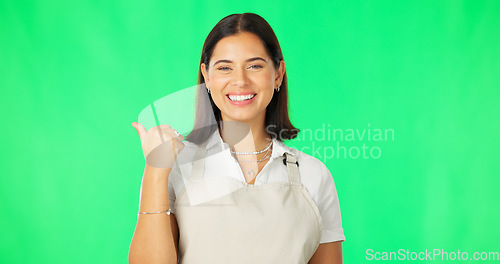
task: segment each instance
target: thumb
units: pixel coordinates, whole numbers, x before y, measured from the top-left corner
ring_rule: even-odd
[[[143,142],[145,137],[147,133],[147,131],[143,125],[137,122],[132,122],[132,124],[131,124],[136,130],[141,140],[141,144]]]

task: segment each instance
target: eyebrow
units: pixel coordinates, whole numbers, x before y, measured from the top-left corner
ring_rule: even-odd
[[[268,62],[264,59],[260,57],[253,57],[248,59],[244,62],[250,62],[254,61],[259,60],[263,61],[267,63]],[[214,66],[219,63],[232,63],[233,61],[225,59],[220,60],[216,61],[213,65]]]

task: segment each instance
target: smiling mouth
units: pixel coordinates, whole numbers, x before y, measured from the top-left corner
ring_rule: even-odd
[[[248,95],[227,95],[228,98],[232,101],[236,102],[240,102],[248,100],[250,100],[256,96],[256,94],[252,94]]]

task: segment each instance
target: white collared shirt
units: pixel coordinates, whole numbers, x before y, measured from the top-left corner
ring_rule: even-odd
[[[289,147],[277,139],[273,139],[272,153],[270,159],[255,179],[255,185],[260,185],[275,182],[289,182],[288,174],[286,165],[283,164],[283,155],[285,151],[296,155],[299,166],[300,179],[305,188],[308,192],[318,208],[321,216],[323,229],[320,243],[332,242],[345,240],[341,220],[339,202],[334,181],[330,172],[323,162],[316,158],[300,151]],[[216,130],[209,138],[206,147],[208,151],[205,161],[205,178],[222,177],[231,177],[246,183],[245,178],[237,161],[230,153],[229,145],[222,140],[218,130]],[[182,152],[178,155],[177,160],[169,176],[169,202],[172,213],[175,213],[174,205],[176,197],[184,188],[187,180],[191,174],[194,154],[198,146],[188,141],[184,141],[185,147]]]

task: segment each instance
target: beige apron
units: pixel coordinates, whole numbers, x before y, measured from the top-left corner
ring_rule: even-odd
[[[243,264],[264,264],[268,263],[277,264],[303,264],[308,262],[315,252],[319,245],[322,232],[322,221],[318,208],[301,182],[295,156],[286,152],[283,160],[287,167],[289,182],[276,182],[260,185],[249,185],[234,178],[227,177],[223,179],[207,181],[203,176],[206,150],[203,144],[196,153],[192,175],[175,201],[175,214],[180,233],[179,246],[179,263],[188,264],[218,263]],[[226,186],[231,192],[218,197],[209,189],[213,186]]]

